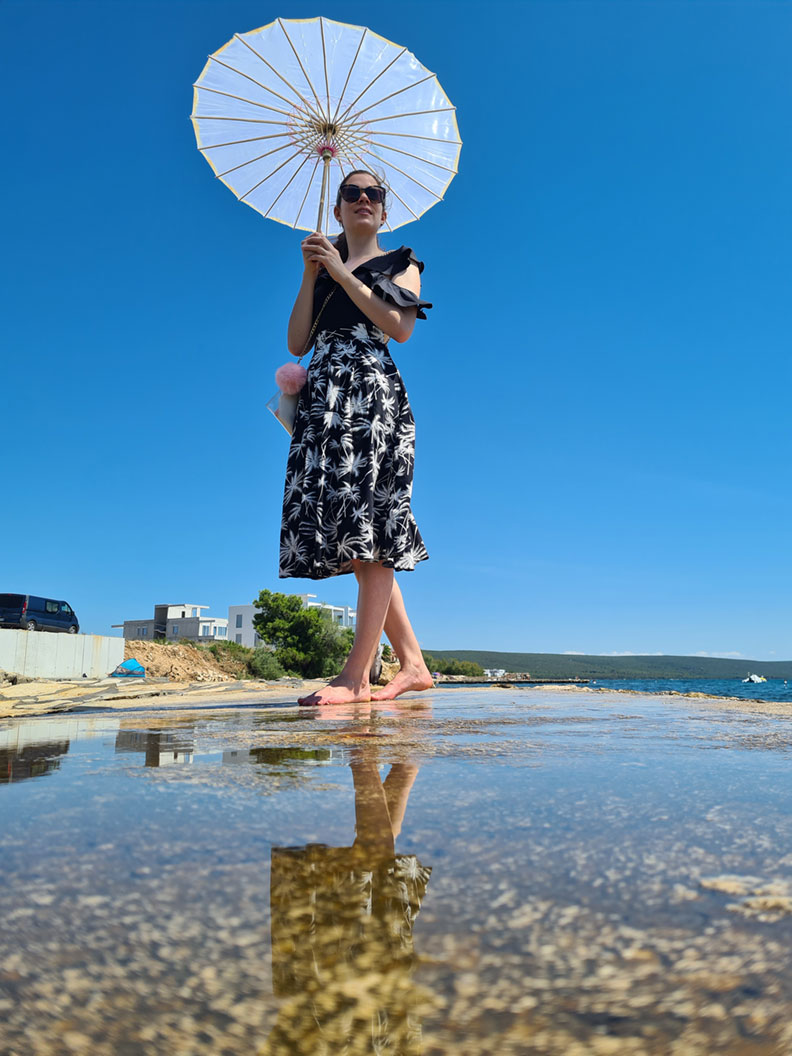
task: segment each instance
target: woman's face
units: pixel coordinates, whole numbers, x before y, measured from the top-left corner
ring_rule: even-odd
[[[351,233],[362,235],[376,233],[379,229],[387,214],[382,204],[371,202],[365,194],[361,194],[357,201],[351,203],[341,200],[340,205],[335,207],[335,218],[342,226],[347,235]],[[351,176],[345,182],[345,186],[354,185],[364,189],[373,186],[378,186],[378,182],[375,176],[365,173],[359,173]]]

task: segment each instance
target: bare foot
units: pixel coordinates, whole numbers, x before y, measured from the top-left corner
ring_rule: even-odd
[[[366,703],[371,700],[370,685],[356,685],[340,678],[335,679],[327,686],[307,696],[298,698],[298,705],[305,706],[342,705],[357,703]]]
[[[388,684],[371,694],[371,701],[383,701],[392,700],[404,693],[410,691],[420,691],[429,689],[433,687],[433,682],[428,668],[424,667],[407,668],[400,670]]]

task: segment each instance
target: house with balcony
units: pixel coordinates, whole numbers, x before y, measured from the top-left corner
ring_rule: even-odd
[[[314,607],[322,609],[328,612],[333,622],[343,627],[355,627],[356,615],[356,611],[348,606],[338,606],[325,602],[316,600],[317,595],[309,594],[298,595],[303,602],[303,605],[308,608]]]
[[[144,640],[163,639],[170,641],[185,639],[201,644],[228,640],[228,619],[203,615],[210,606],[183,603],[179,604],[159,604],[154,606],[154,619],[126,620],[121,624],[112,626],[123,628],[124,639]]]

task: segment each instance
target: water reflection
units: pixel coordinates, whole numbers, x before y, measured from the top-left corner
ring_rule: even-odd
[[[115,753],[143,753],[145,758],[145,767],[157,767],[182,763],[192,763],[194,756],[194,744],[193,729],[189,727],[157,731],[133,729],[122,729],[117,732],[115,743]]]
[[[8,784],[31,778],[40,777],[59,769],[62,756],[68,752],[70,744],[69,740],[42,742],[20,746],[0,748],[0,784]]]
[[[421,1050],[421,1017],[431,1006],[428,993],[411,980],[414,964],[413,927],[427,889],[431,868],[423,865],[415,855],[396,854],[395,841],[401,830],[409,796],[419,770],[412,762],[394,762],[384,780],[380,777],[378,745],[352,748],[349,759],[355,790],[356,836],[351,846],[340,847],[316,844],[271,849],[271,936],[274,993],[285,999],[264,1050],[266,1054],[315,1054],[320,1052],[418,1054]]]
[[[244,750],[233,749],[222,752],[222,764],[245,763],[277,767],[279,771],[294,776],[301,774],[305,763],[328,763],[332,761],[333,753],[330,749],[260,747],[252,749]]]

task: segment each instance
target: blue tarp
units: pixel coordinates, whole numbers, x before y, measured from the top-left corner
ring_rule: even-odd
[[[129,659],[120,664],[112,673],[110,677],[145,677],[145,669],[136,659]]]

